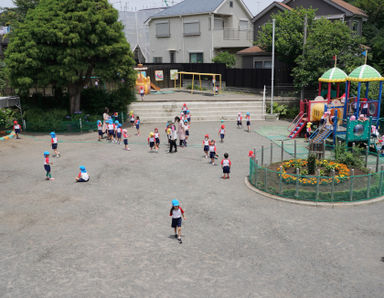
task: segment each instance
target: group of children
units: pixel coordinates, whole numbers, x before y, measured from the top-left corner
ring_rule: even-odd
[[[46,180],[54,180],[51,173],[51,165],[53,164],[50,160],[50,151],[46,151],[43,153],[44,157],[44,168],[46,172]],[[58,157],[58,159],[61,155],[59,151],[58,150],[58,140],[57,136],[55,132],[51,132],[50,134],[51,140],[51,146],[54,153],[53,157]],[[75,181],[78,182],[88,182],[89,180],[89,176],[84,166],[80,166],[80,170],[79,175],[75,177]]]
[[[123,129],[121,123],[117,120],[116,119],[114,123],[112,119],[111,119],[107,121],[107,131],[106,129],[107,136],[107,140],[112,143],[120,144],[123,139],[124,149],[125,150],[129,151],[130,149],[128,146],[128,137],[129,137],[127,129]],[[103,137],[104,132],[103,131],[103,127],[102,123],[99,119],[97,122],[98,134],[98,142],[99,140],[100,142]]]
[[[251,121],[250,116],[250,112],[246,112],[246,115],[245,120],[246,118],[247,131],[249,134],[250,130]],[[242,124],[242,120],[243,118],[241,112],[239,112],[237,116],[237,128],[241,128],[243,127]]]

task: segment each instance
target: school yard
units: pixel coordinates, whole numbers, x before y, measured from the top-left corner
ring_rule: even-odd
[[[165,145],[164,124],[142,126],[142,135],[138,138],[129,128],[131,152],[124,151],[122,145],[97,142],[95,133],[79,135],[58,135],[61,158],[53,158],[52,174],[57,180],[45,181],[42,152],[50,148],[49,134],[22,135],[22,140],[11,140],[0,143],[0,297],[383,297],[384,286],[384,202],[356,207],[324,208],[295,205],[266,198],[249,190],[243,182],[249,168],[247,154],[251,148],[269,144],[269,140],[253,131],[249,134],[236,128],[234,123],[226,122],[227,134],[224,144],[217,144],[218,154],[229,152],[233,166],[230,180],[222,180],[220,166],[210,166],[203,156],[201,144],[205,132],[216,137],[219,126],[218,122],[192,123],[190,147],[179,149],[177,154],[168,154]],[[183,243],[179,244],[170,228],[169,203],[175,198],[179,199],[188,219],[183,224]],[[158,125],[163,143],[159,153],[149,153],[146,141],[149,131]],[[76,184],[74,178],[80,165],[86,166],[91,178],[90,183]],[[280,124],[278,122],[253,122],[253,128]]]

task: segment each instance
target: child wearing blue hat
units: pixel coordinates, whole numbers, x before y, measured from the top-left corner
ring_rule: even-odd
[[[116,136],[118,145],[119,144],[121,143],[122,131],[122,124],[118,123],[116,130]]]
[[[171,227],[174,228],[175,236],[179,241],[180,245],[182,243],[181,236],[181,231],[182,217],[185,221],[186,220],[183,209],[181,208],[178,200],[174,199],[173,201],[172,199],[172,207],[170,211],[170,216],[172,216],[172,222]]]
[[[51,138],[51,143],[52,149],[53,149],[55,154],[54,157],[60,157],[60,151],[59,153],[57,149],[58,145],[58,139],[55,133],[56,132],[51,132],[50,134]]]
[[[188,123],[191,123],[191,115],[190,110],[187,110],[187,116],[186,114],[187,118]]]
[[[113,120],[109,119],[111,120],[108,120],[107,130],[108,134],[108,141],[112,142],[114,140],[113,135],[114,137],[114,127]]]
[[[98,141],[101,141],[103,135],[102,126],[103,126],[101,121],[99,120],[97,120],[98,137]]]
[[[85,167],[84,166],[80,166],[80,172],[76,178],[75,176],[76,182],[88,182],[89,180],[89,176],[87,172]]]
[[[137,132],[137,136],[141,135],[140,134],[140,120],[139,116],[136,116],[135,125]]]
[[[247,131],[250,132],[250,124],[251,126],[250,121],[250,112],[247,112],[246,115],[246,121],[247,127]]]
[[[50,162],[49,157],[50,153],[47,151],[45,151],[44,154],[44,168],[46,172],[46,180],[54,180],[51,175],[51,167],[52,163]]]

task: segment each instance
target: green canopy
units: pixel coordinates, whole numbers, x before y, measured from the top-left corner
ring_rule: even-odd
[[[348,79],[349,81],[362,82],[380,81],[384,81],[384,79],[378,71],[372,67],[366,64],[363,65],[355,69],[349,74]]]
[[[334,67],[325,72],[319,79],[320,82],[326,82],[330,83],[345,82],[347,79],[347,74],[342,70],[340,68]]]

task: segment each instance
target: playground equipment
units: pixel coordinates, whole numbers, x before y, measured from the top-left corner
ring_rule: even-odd
[[[222,88],[222,76],[221,74],[207,73],[187,72],[177,72],[178,75],[180,75],[179,87],[181,90],[182,85],[182,81],[183,75],[191,75],[192,77],[191,94],[193,94],[194,88],[195,75],[196,76],[198,76],[199,80],[199,86],[201,91],[202,89],[202,82],[201,77],[204,76],[212,77],[212,86],[213,94],[217,94]],[[216,77],[220,78],[219,79],[219,84],[216,83]],[[176,84],[176,79],[175,82],[175,88],[177,87]]]
[[[141,88],[144,88],[144,94],[149,94],[152,88],[157,91],[161,89],[153,83],[151,81],[150,77],[146,75],[147,67],[143,67],[142,63],[137,65],[139,66],[133,69],[137,71],[137,77],[135,87],[136,87],[136,91],[139,95]]]
[[[310,139],[312,144],[323,144],[327,138],[333,135],[333,142],[335,145],[337,138],[342,139],[346,142],[365,141],[369,147],[371,136],[371,124],[379,126],[380,109],[383,83],[384,79],[377,70],[365,63],[351,72],[349,76],[343,71],[335,66],[324,73],[319,79],[319,92],[317,97],[313,101],[303,100],[300,101],[300,112],[288,127],[289,132],[289,138],[293,139],[297,137],[304,128],[307,122],[319,123],[325,112],[329,111],[323,119],[325,123],[318,126],[317,130],[312,134]],[[379,93],[377,99],[369,98],[369,92],[370,82],[379,82]],[[358,82],[356,96],[350,96],[351,82]],[[361,113],[370,118],[368,121],[349,120],[352,115],[357,119]],[[325,100],[322,96],[322,83],[328,83],[326,96]],[[340,96],[340,84],[345,82],[345,93]],[[364,82],[365,92],[365,97],[361,98],[362,86]],[[332,84],[336,84],[336,92],[332,93]],[[319,152],[324,150],[315,145]],[[333,99],[332,94],[337,94]]]

